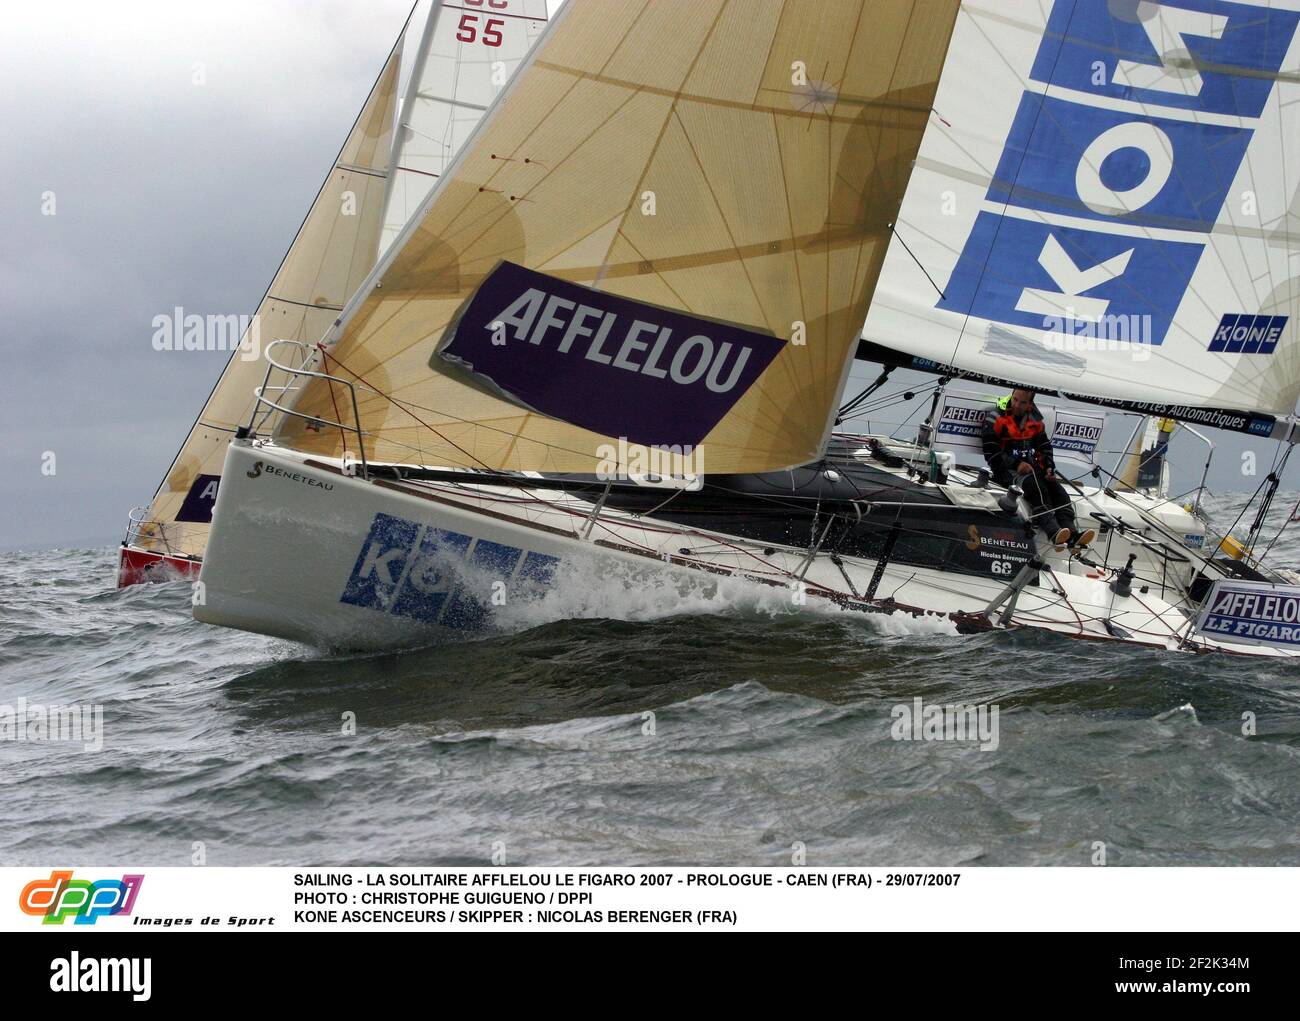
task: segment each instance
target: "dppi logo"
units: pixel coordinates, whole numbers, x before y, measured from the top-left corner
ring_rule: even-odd
[[[1175,3],[1116,3],[1112,0],[1056,0],[1030,72],[1030,79],[1061,91],[1055,95],[1027,89],[1021,96],[986,200],[999,211],[979,211],[939,307],[1004,323],[1044,329],[1046,320],[1068,309],[1073,320],[1096,321],[1107,315],[1150,317],[1149,344],[1162,344],[1191,280],[1262,115],[1300,17],[1296,12],[1220,0],[1179,0]],[[1134,236],[1132,227],[1160,227],[1169,237]],[[1069,228],[1046,222],[1053,214],[1072,218]],[[1017,207],[1029,214],[1002,215],[1003,207]]]
[[[73,880],[73,870],[53,871],[48,879],[39,879],[26,884],[19,896],[19,907],[26,914],[44,917],[44,924],[61,925],[67,917],[73,917],[77,925],[93,925],[100,917],[112,915],[130,915],[143,880],[144,876],[128,874],[119,879],[108,879],[93,881]]]

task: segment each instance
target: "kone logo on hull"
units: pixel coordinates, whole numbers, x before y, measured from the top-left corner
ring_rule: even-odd
[[[452,628],[477,631],[487,625],[492,597],[492,581],[504,582],[515,595],[528,596],[545,589],[553,577],[558,558],[438,528],[379,512],[372,522],[340,601],[349,604]]]
[[[1112,0],[1056,0],[1032,67],[1031,80],[1069,91],[1070,98],[1025,91],[1016,111],[986,200],[1006,212],[980,211],[938,307],[1003,323],[1045,329],[1050,318],[1083,323],[1109,316],[1150,324],[1146,343],[1162,344],[1185,294],[1231,186],[1241,166],[1300,17],[1296,12],[1217,0],[1180,0],[1176,3],[1117,3]],[[1055,214],[1095,224],[1065,227],[1043,222]],[[1133,226],[1162,228],[1163,237],[1132,236]],[[1142,113],[1117,108],[1116,100],[1141,104]],[[1218,114],[1217,123],[1200,123],[1188,117]],[[1167,237],[1167,232],[1184,232],[1186,240]]]

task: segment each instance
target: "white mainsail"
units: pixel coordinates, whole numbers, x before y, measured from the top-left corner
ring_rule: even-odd
[[[865,328],[861,356],[937,371],[957,371],[1263,436],[1282,433],[1300,395],[1300,175],[1300,3],[1284,2],[1049,0],[966,0],[961,7],[936,101]]]
[[[419,207],[544,29],[547,19],[547,0],[432,0],[432,5],[399,112],[379,252],[386,250]]]
[[[255,404],[254,389],[261,385],[267,369],[259,347],[281,337],[315,344],[339,314],[347,300],[374,266],[380,232],[404,29],[386,62],[329,173],[258,308],[249,332],[256,330],[257,341],[246,335],[229,361],[153,499],[145,520],[132,536],[133,546],[174,556],[202,556],[206,546],[212,511],[227,446],[237,428],[248,423]]]
[[[956,1],[868,3],[863,0],[569,0],[344,316],[324,359],[327,371],[356,382],[366,454],[373,460],[547,471],[590,471],[633,445],[693,448],[711,472],[768,470],[815,460],[824,442],[929,113],[956,11]],[[306,451],[340,457],[356,439],[289,419],[276,441]],[[331,422],[343,390],[313,379],[301,389],[296,411]]]

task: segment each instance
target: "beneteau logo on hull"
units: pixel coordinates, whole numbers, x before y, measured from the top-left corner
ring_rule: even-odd
[[[743,396],[785,345],[784,340],[730,324],[707,320],[563,281],[504,261],[484,281],[429,364],[525,408],[604,434],[655,447],[697,446]]]
[[[992,184],[937,307],[1002,323],[1062,331],[1061,310],[1083,324],[1109,316],[1149,317],[1149,344],[1163,343],[1242,163],[1300,18],[1296,12],[1220,0],[1178,0],[1177,4],[1116,3],[1105,0],[1056,0],[1028,77],[1058,94],[1026,90],[1020,98]],[[1135,236],[1133,227],[1158,228],[1163,237]],[[1049,222],[1068,217],[1069,227]]]
[[[265,474],[269,476],[276,476],[311,487],[321,488],[330,492],[334,487],[332,483],[299,473],[286,471],[273,465],[267,464],[262,461],[256,461],[251,469],[244,473],[250,478],[257,478]]]

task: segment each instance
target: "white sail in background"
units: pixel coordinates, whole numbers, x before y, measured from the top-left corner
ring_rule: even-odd
[[[495,98],[506,85],[545,27],[547,16],[546,0],[432,0],[432,5],[399,114],[379,252],[385,251],[418,209]]]
[[[227,446],[237,427],[248,424],[255,403],[254,390],[262,384],[267,367],[257,348],[281,337],[315,344],[337,317],[348,299],[373,267],[381,226],[402,44],[400,36],[330,171],[262,301],[254,319],[260,343],[252,346],[247,337],[231,358],[151,503],[146,519],[134,537],[133,545],[155,552],[180,556],[202,556],[206,546],[212,511]]]
[[[815,460],[825,440],[929,113],[956,12],[956,0],[878,2],[840,0],[569,0],[359,295],[349,305],[323,367],[356,382],[367,455],[374,460],[548,471],[591,471],[636,446],[693,448],[710,472],[769,470]],[[297,449],[337,456],[355,439],[289,419],[276,440]],[[299,392],[298,412],[331,421],[342,389],[313,379]]]
[[[931,118],[864,331],[863,355],[921,368],[982,376],[1255,434],[1280,433],[1300,394],[1300,126],[1300,3],[1282,2],[1059,0],[972,0],[962,5]]]

